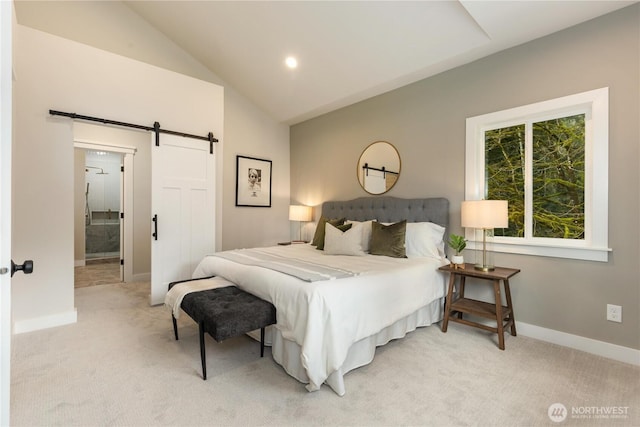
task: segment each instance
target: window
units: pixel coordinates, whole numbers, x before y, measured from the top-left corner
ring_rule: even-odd
[[[601,261],[607,261],[608,255],[608,87],[587,92],[467,119],[465,200],[489,199],[509,201],[509,228],[495,230],[494,251]],[[466,230],[471,249],[475,248],[474,230]]]

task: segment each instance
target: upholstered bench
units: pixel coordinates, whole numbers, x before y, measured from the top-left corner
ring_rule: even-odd
[[[203,380],[207,379],[204,337],[205,331],[218,342],[259,329],[261,330],[260,356],[264,356],[264,338],[266,326],[276,323],[276,309],[272,304],[234,286],[229,286],[189,293],[182,300],[181,309],[191,317],[199,326],[199,335]],[[176,340],[178,340],[177,321],[172,313],[173,326]],[[169,290],[175,285],[182,282],[174,282],[169,284]]]

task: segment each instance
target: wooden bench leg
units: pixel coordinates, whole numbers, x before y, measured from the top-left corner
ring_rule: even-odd
[[[177,340],[179,339],[178,336],[177,322],[175,317],[172,312],[172,318],[174,333],[175,335],[175,339]]]
[[[199,326],[199,338],[200,344],[201,360],[202,366],[203,380],[207,380],[206,367],[206,357],[205,353],[204,332],[204,323],[200,321]]]

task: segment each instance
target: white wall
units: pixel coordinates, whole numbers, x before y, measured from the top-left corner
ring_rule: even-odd
[[[202,135],[212,132],[220,139],[218,154],[223,151],[223,88],[215,85],[50,35],[18,25],[14,30],[15,65],[16,75],[14,105],[15,123],[13,169],[13,253],[16,259],[34,259],[34,274],[14,277],[13,316],[16,332],[24,331],[73,322],[76,318],[74,305],[73,208],[74,162],[72,120],[65,118],[49,116],[49,109],[72,112],[127,122],[152,125],[157,120],[164,128]],[[216,155],[217,173],[222,174],[222,155]]]
[[[123,161],[121,153],[109,153],[107,152],[103,155],[96,155],[91,149],[86,155],[86,167],[90,166],[98,169],[89,168],[85,175],[85,183],[89,184],[88,201],[90,210],[106,211],[110,210],[118,214],[120,209],[120,169]]]
[[[28,26],[173,71],[224,86],[225,91],[224,120],[225,135],[224,166],[224,178],[218,184],[217,193],[222,195],[223,203],[217,206],[216,216],[223,219],[216,231],[217,247],[225,249],[254,246],[272,245],[276,242],[290,239],[288,213],[290,182],[289,126],[276,121],[217,76],[214,70],[209,70],[176,44],[121,2],[26,2],[16,2],[16,12],[19,24]],[[235,207],[235,163],[237,154],[267,159],[273,161],[272,208],[260,208]]]
[[[289,126],[276,122],[245,99],[232,90],[225,90],[225,135],[226,141],[225,150],[224,191],[222,243],[222,249],[228,249],[274,245],[278,242],[290,240],[288,213],[290,198],[290,179]],[[272,208],[235,207],[236,155],[241,155],[272,160]]]

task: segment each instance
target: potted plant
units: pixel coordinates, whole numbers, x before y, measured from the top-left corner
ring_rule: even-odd
[[[466,247],[466,241],[464,237],[459,235],[451,234],[448,241],[448,245],[455,251],[455,255],[451,259],[452,263],[457,265],[464,264],[464,257],[460,254]]]

